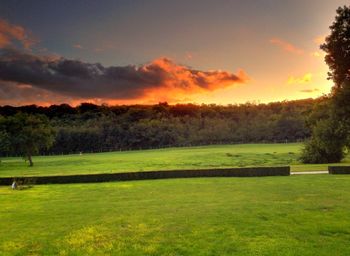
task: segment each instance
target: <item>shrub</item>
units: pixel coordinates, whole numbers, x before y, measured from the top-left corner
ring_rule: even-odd
[[[305,142],[300,159],[304,163],[331,163],[340,162],[344,155],[345,139],[341,124],[337,121],[330,119],[322,120],[317,122],[313,129],[313,133],[311,138]]]
[[[252,177],[275,176],[290,176],[290,166],[282,166],[280,167],[259,167],[237,168],[213,169],[183,170],[156,171],[138,172],[117,173],[101,174],[90,174],[58,176],[48,176],[26,177],[18,177],[14,179],[20,184],[56,184],[79,183],[93,183],[97,182],[120,181],[140,180],[157,179],[182,178],[207,177]],[[10,185],[14,178],[0,178],[0,185]]]
[[[329,166],[328,168],[329,174],[350,174],[350,166]]]

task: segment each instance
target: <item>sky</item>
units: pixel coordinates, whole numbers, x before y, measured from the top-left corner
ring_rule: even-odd
[[[318,97],[330,92],[333,82],[327,79],[328,68],[324,61],[324,54],[318,47],[329,33],[329,27],[333,21],[337,7],[350,4],[344,0],[204,0],[127,0],[122,1],[68,0],[0,0],[0,105],[23,105],[30,104],[45,105],[66,103],[76,105],[82,102],[101,104],[155,104],[159,102],[209,104],[237,104],[249,102],[260,103]]]

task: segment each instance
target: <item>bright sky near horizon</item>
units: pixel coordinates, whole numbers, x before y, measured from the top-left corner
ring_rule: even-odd
[[[74,105],[83,102],[118,104],[150,104],[165,101],[172,103],[205,103],[228,104],[251,102],[267,102],[317,97],[330,92],[332,81],[327,80],[328,67],[324,62],[324,55],[318,47],[329,33],[329,27],[333,21],[337,7],[350,4],[344,0],[215,0],[150,0],[110,1],[78,0],[74,1],[34,0],[2,0],[0,4],[0,105],[49,104],[69,103]]]

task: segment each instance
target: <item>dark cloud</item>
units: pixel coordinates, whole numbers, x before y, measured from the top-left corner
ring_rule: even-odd
[[[193,69],[182,65],[178,65],[166,58],[157,59],[147,64],[139,66],[114,66],[106,67],[98,63],[88,63],[78,60],[72,60],[61,57],[40,56],[36,55],[16,49],[0,49],[0,80],[13,83],[29,85],[34,88],[56,93],[70,97],[85,98],[126,99],[143,97],[148,90],[168,89],[192,93],[204,91],[211,91],[230,86],[235,83],[243,83],[247,79],[243,72],[236,75],[225,71],[202,71]]]
[[[74,105],[80,102],[73,98],[60,95],[56,93],[51,92],[44,89],[37,88],[30,85],[25,84],[21,84],[10,82],[0,81],[0,105],[16,105],[14,106],[35,104],[40,105],[47,105],[64,103],[68,103]],[[102,103],[96,101],[92,103]]]

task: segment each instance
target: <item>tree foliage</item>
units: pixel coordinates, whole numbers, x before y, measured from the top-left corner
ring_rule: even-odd
[[[331,97],[328,102],[326,111],[319,111],[327,114],[323,118],[315,119],[318,114],[313,114],[311,123],[315,123],[311,138],[305,145],[301,159],[306,163],[317,163],[340,162],[344,155],[343,152],[345,146],[349,146],[350,132],[350,41],[350,7],[344,6],[337,9],[337,14],[333,23],[330,27],[331,33],[326,39],[325,43],[321,45],[321,49],[326,52],[325,60],[329,67],[328,77],[333,80],[335,84],[332,90]]]
[[[0,114],[7,116],[14,116],[18,111],[30,114],[41,114],[47,116],[56,132],[55,141],[49,150],[41,149],[39,153],[44,154],[54,154],[119,150],[155,148],[173,146],[188,146],[216,144],[264,142],[282,142],[303,140],[310,136],[310,130],[305,124],[306,117],[317,100],[310,99],[287,102],[280,102],[265,104],[255,104],[249,103],[245,104],[224,106],[216,105],[200,105],[186,104],[170,105],[162,103],[156,105],[112,106],[101,106],[86,104],[75,107],[64,105],[45,107],[30,106],[16,107],[5,106],[0,108]],[[9,154],[14,155],[19,154],[16,149]]]
[[[23,113],[17,113],[16,115],[7,117],[0,120],[0,125],[1,129],[0,134],[6,137],[6,141],[7,147],[4,147],[5,150],[15,152],[22,155],[29,161],[29,165],[33,166],[32,156],[39,153],[40,150],[44,149],[48,149],[53,144],[54,140],[54,131],[49,122],[48,118],[42,115],[35,115]]]
[[[331,32],[329,36],[326,37],[325,43],[321,45],[321,49],[326,52],[325,60],[330,70],[328,74],[329,78],[335,82],[335,89],[341,86],[345,80],[349,80],[350,76],[350,14],[350,7],[344,6],[337,9],[336,14],[335,20],[330,27]]]
[[[341,124],[343,128],[344,136],[344,138],[347,142],[347,146],[350,147],[350,80],[345,80],[340,87],[337,88],[333,98],[334,111],[334,115]]]
[[[325,119],[317,122],[313,128],[312,137],[306,142],[301,155],[301,161],[305,163],[335,163],[340,161],[344,156],[344,148],[345,144],[343,136],[343,132],[341,124],[335,120],[329,119]]]
[[[5,121],[6,119],[2,116],[0,116],[0,152],[9,152],[10,148],[10,138],[5,126]]]

